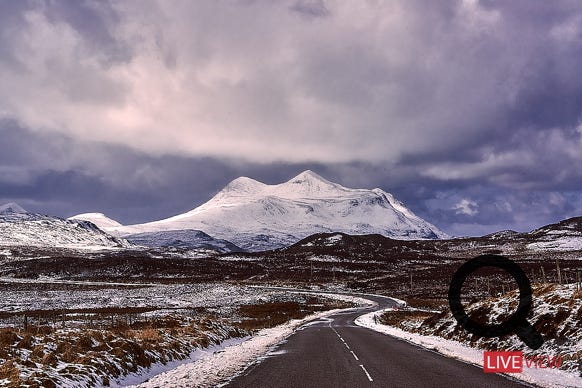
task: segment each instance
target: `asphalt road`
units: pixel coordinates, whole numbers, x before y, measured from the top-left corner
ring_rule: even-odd
[[[363,313],[386,307],[395,303],[388,299],[369,297],[379,303],[378,307],[364,309],[332,315],[328,319],[307,323],[266,357],[246,370],[226,386],[231,388],[292,387],[304,388],[347,387],[516,387],[530,386],[500,375],[484,373],[481,368],[448,358],[392,337],[355,325],[354,320]]]

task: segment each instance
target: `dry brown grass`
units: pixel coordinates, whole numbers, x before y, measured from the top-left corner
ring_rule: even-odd
[[[324,303],[314,298],[305,303],[291,302],[276,302],[241,306],[234,321],[231,317],[221,316],[206,310],[187,315],[171,315],[144,320],[122,319],[115,321],[107,328],[97,329],[92,326],[86,330],[54,330],[47,327],[29,325],[27,330],[11,329],[0,329],[0,359],[11,360],[0,365],[0,377],[10,380],[10,386],[53,387],[58,380],[51,380],[50,374],[60,362],[72,364],[59,370],[60,378],[75,379],[75,375],[86,374],[98,384],[108,385],[111,378],[150,367],[154,362],[165,363],[169,361],[186,358],[194,348],[204,347],[227,338],[246,336],[260,329],[285,323],[290,319],[301,318],[315,311],[336,307],[346,307],[341,303]]]
[[[547,293],[555,290],[557,286],[556,284],[546,283],[542,283],[544,284],[534,285],[532,288],[532,292],[534,297],[539,297]]]
[[[14,381],[19,380],[20,372],[19,368],[17,366],[13,360],[6,360],[0,367],[0,379],[7,379],[11,381]]]
[[[11,329],[0,329],[0,346],[4,347],[7,346],[11,346],[19,340],[19,338],[17,334]]]
[[[437,310],[442,310],[448,308],[448,301],[445,299],[418,298],[417,298],[407,298],[406,301],[409,306],[416,308],[421,308]]]
[[[47,365],[53,367],[54,367],[57,365],[58,361],[57,357],[52,353],[48,353],[44,355],[41,361],[42,364],[46,366]]]
[[[402,322],[412,320],[425,320],[435,315],[434,313],[418,311],[391,311],[387,312],[380,316],[380,322],[384,324],[398,327]]]
[[[35,346],[30,356],[32,360],[40,360],[45,355],[44,350],[44,346],[42,345],[38,345],[36,346]]]
[[[138,340],[150,343],[156,343],[160,342],[161,338],[160,332],[158,329],[150,328],[145,328],[147,329],[137,330],[133,331],[133,334],[134,338],[138,339]]]
[[[25,333],[21,340],[17,343],[17,348],[22,349],[28,349],[28,350],[32,349],[33,345],[33,336],[29,333]]]

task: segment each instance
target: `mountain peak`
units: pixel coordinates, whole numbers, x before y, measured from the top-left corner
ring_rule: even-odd
[[[235,179],[230,182],[222,191],[224,193],[231,193],[252,194],[258,192],[266,186],[265,184],[254,179],[242,176]]]
[[[318,181],[326,183],[332,183],[311,170],[305,170],[293,178],[288,181],[287,183],[298,183],[309,182]]]
[[[0,206],[0,214],[4,214],[15,213],[21,214],[28,213],[26,210],[19,205],[13,202],[11,202]]]
[[[271,194],[283,198],[293,199],[302,198],[328,198],[342,196],[345,192],[350,190],[338,184],[329,181],[314,172],[310,170],[306,170],[288,181],[278,185],[272,186]]]

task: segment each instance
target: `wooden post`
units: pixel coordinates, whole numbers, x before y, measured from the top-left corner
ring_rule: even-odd
[[[27,331],[28,327],[28,321],[27,316],[28,315],[24,314],[24,330]]]
[[[545,267],[541,266],[541,270],[542,278],[543,283],[547,283],[547,280],[544,268]]]
[[[562,284],[562,279],[560,270],[559,261],[560,260],[556,259],[556,263],[557,279],[558,284]]]
[[[582,289],[582,280],[580,270],[577,269],[576,273],[577,275],[577,290],[578,290]]]

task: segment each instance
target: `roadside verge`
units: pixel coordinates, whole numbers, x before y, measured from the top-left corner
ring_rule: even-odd
[[[387,311],[391,311],[391,309],[387,309],[369,313],[362,315],[354,321],[357,325],[394,337],[401,339],[431,351],[471,364],[483,367],[483,350],[472,348],[456,341],[446,339],[436,336],[423,335],[415,333],[408,332],[401,329],[379,323],[375,316],[378,317]],[[561,370],[551,369],[524,369],[522,373],[508,375],[512,378],[544,387],[573,387],[580,386],[582,380],[578,376]]]
[[[196,361],[180,365],[173,369],[155,376],[145,382],[131,387],[149,388],[160,387],[211,387],[223,385],[252,365],[257,362],[273,348],[282,342],[297,329],[308,322],[323,318],[339,312],[348,311],[353,309],[334,309],[313,314],[302,319],[292,320],[282,325],[262,330],[247,340],[224,348],[220,350],[204,356]],[[332,298],[355,303],[361,306],[373,305],[374,303],[366,299],[347,295],[335,294],[325,295]]]

